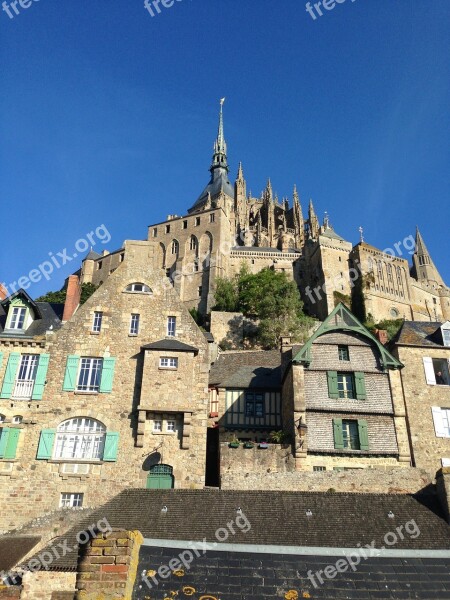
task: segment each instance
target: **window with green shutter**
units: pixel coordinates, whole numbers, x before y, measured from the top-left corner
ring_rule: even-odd
[[[336,419],[338,418],[334,419],[333,420],[334,441],[334,445],[335,449],[344,449],[343,428],[342,423],[342,419]]]
[[[119,433],[117,432],[107,432],[105,438],[105,443],[104,447],[103,460],[107,462],[116,462],[118,453]]]
[[[63,391],[74,391],[76,387],[76,382],[80,357],[81,356],[75,355],[69,355],[67,359],[65,374],[63,385]]]
[[[47,460],[52,458],[53,447],[56,433],[56,430],[52,429],[45,429],[41,431],[37,455],[37,460]]]
[[[110,358],[104,358],[102,368],[101,374],[100,389],[100,393],[109,393],[112,391],[116,358]]]
[[[20,360],[20,353],[14,352],[9,355],[9,356],[5,374],[1,391],[0,398],[6,399],[11,397],[13,390],[16,374]]]
[[[11,460],[16,458],[17,449],[20,433],[20,429],[2,428],[0,431],[0,458],[7,459]]]
[[[363,450],[368,451],[369,449],[369,445],[368,430],[367,421],[365,420],[358,420],[359,439],[360,445],[360,449]]]
[[[328,391],[329,397],[333,399],[338,399],[339,397],[338,382],[338,375],[336,371],[328,371],[327,373],[328,387]]]
[[[354,375],[355,379],[356,393],[356,398],[359,400],[366,400],[367,394],[366,396],[365,375],[363,372],[355,372]]]
[[[48,366],[49,362],[50,354],[40,354],[39,358],[33,390],[31,398],[33,400],[41,400],[43,396],[44,388],[46,382]]]

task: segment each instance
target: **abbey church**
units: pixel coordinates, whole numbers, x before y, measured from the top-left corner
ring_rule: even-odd
[[[224,131],[223,104],[221,100],[218,131],[215,142],[208,184],[183,216],[169,215],[166,221],[149,226],[147,240],[141,243],[153,268],[162,270],[188,308],[196,308],[204,315],[214,306],[215,281],[219,277],[232,277],[245,262],[252,273],[267,267],[285,272],[296,281],[307,312],[323,321],[339,301],[344,301],[363,318],[371,316],[375,321],[400,318],[419,321],[444,321],[450,319],[450,290],[443,281],[418,230],[413,245],[392,255],[361,241],[355,246],[334,231],[327,213],[321,223],[311,200],[305,212],[295,185],[291,199],[275,197],[270,180],[259,198],[248,195],[242,164],[239,165],[235,182],[231,184]],[[124,259],[130,242],[125,242],[123,248],[111,253],[104,251],[102,255],[91,251],[82,263],[81,281],[101,285]],[[408,257],[413,252],[413,265],[409,264]]]

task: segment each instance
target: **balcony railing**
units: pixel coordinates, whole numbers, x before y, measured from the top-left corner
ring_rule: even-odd
[[[16,380],[15,382],[14,389],[12,395],[12,399],[23,400],[30,399],[32,395],[34,384],[34,380]]]

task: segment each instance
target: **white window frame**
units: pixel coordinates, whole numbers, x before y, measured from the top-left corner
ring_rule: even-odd
[[[340,399],[356,399],[356,385],[355,378],[353,373],[339,373],[338,371],[337,377],[338,393]],[[348,386],[348,378],[350,378],[352,384],[351,390]],[[353,394],[351,397],[349,394],[350,390]],[[340,384],[342,384],[342,390],[339,388]],[[344,394],[341,397],[341,391]]]
[[[140,323],[140,314],[136,313],[132,313],[131,316],[130,321],[130,325],[129,334],[132,335],[138,335],[139,331]]]
[[[423,357],[423,362],[425,374],[426,382],[429,385],[438,385],[436,381],[435,370],[433,360],[441,360],[445,362],[447,360],[444,358],[438,358],[434,359],[431,357]],[[450,359],[447,359],[448,368],[448,372],[450,376]],[[448,387],[450,384],[439,384],[439,386]]]
[[[359,433],[358,421],[353,419],[342,419],[342,427],[344,447],[347,449],[360,450],[361,446],[360,440]],[[351,436],[351,425],[356,429],[356,435]],[[352,439],[355,440],[357,439],[357,446],[359,447],[353,448],[352,445]]]
[[[163,420],[161,419],[157,419],[153,420],[153,432],[156,433],[162,433],[163,429]]]
[[[432,414],[436,437],[445,438],[450,438],[450,408],[432,407]]]
[[[27,308],[18,306],[14,307],[13,305],[12,309],[10,321],[9,325],[9,329],[21,330],[24,329],[25,321],[27,312]]]
[[[98,393],[100,389],[102,369],[103,367],[103,359],[96,357],[81,357],[79,370],[77,376],[77,384],[76,391],[87,393]],[[82,374],[84,374],[87,373],[86,381],[85,383],[81,383]]]
[[[102,460],[106,435],[106,428],[101,422],[91,418],[81,417],[76,417],[63,422],[58,426],[55,441],[53,455],[53,460],[76,461],[85,460],[94,461],[98,461]]]
[[[169,369],[176,370],[178,367],[178,358],[172,357],[160,357],[159,364],[159,368],[162,369]]]
[[[168,316],[167,319],[167,336],[170,337],[176,337],[176,328],[177,318],[174,316]]]
[[[151,294],[152,292],[151,288],[146,284],[139,282],[135,282],[133,283],[132,283],[127,286],[125,291],[131,293],[136,293]]]
[[[80,493],[76,492],[75,493],[69,492],[64,492],[66,493],[61,493],[60,498],[60,508],[81,508],[83,505],[84,493]]]
[[[166,421],[166,432],[171,433],[176,433],[176,423],[175,419],[170,419]],[[171,426],[173,423],[173,428],[169,427],[169,423]]]
[[[36,377],[39,360],[39,354],[22,354],[17,371],[11,398],[16,399],[27,399],[31,398]]]
[[[103,316],[103,312],[101,311],[94,311],[93,321],[92,326],[92,332],[96,333],[100,333],[101,332]]]
[[[442,326],[441,329],[443,341],[443,345],[446,347],[450,347],[450,326],[445,325],[447,326]]]

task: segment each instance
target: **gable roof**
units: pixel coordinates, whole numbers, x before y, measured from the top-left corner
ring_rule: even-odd
[[[178,489],[162,490],[130,489],[124,491],[89,515],[82,517],[63,537],[52,541],[53,547],[59,541],[67,540],[69,547],[76,547],[77,534],[93,524],[107,521],[113,529],[139,530],[145,538],[160,540],[187,541],[216,541],[217,527],[237,518],[239,508],[252,526],[248,531],[237,530],[231,541],[235,544],[268,545],[282,547],[325,548],[355,548],[359,545],[375,543],[376,548],[382,548],[385,534],[414,520],[421,534],[414,538],[406,536],[398,541],[395,547],[399,550],[450,550],[450,528],[445,521],[433,513],[413,497],[405,494],[378,494],[225,490],[208,489],[196,490]],[[54,561],[49,569],[75,570],[77,566],[77,552],[72,552]],[[214,515],[213,519],[204,516]]]
[[[294,357],[292,362],[307,365],[311,364],[311,348],[313,343],[317,338],[326,333],[344,331],[353,333],[366,338],[377,347],[380,354],[380,360],[384,369],[398,369],[403,367],[402,363],[395,359],[385,347],[367,329],[353,314],[343,303],[339,303],[335,308]]]
[[[62,325],[62,320],[64,309],[64,304],[43,302],[33,302],[37,308],[40,316],[34,320],[26,330],[5,330],[7,315],[7,310],[4,309],[2,303],[0,303],[0,337],[5,338],[29,339],[45,335],[46,332],[51,329],[54,331],[58,330]]]
[[[172,339],[163,339],[143,346],[140,348],[147,350],[153,350],[157,351],[160,350],[164,351],[185,352],[193,352],[194,354],[198,354],[199,349],[195,347],[186,344],[175,339],[171,338]]]
[[[14,299],[20,297],[28,304],[32,307],[35,313],[36,318],[41,318],[40,311],[38,305],[28,294],[24,289],[21,288],[15,292],[1,301],[0,303],[6,312],[7,312],[9,306]]]
[[[443,344],[442,336],[440,328],[446,323],[434,322],[405,321],[397,334],[390,344],[390,346],[400,345],[405,346],[433,347],[446,348]]]
[[[209,379],[209,384],[226,388],[267,388],[276,389],[281,388],[281,356],[279,350],[272,350],[268,351],[253,351],[227,352],[221,353],[216,361],[211,367]]]

